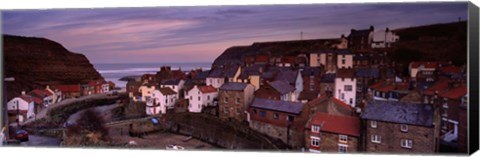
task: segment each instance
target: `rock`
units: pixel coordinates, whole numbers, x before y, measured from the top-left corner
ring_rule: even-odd
[[[29,91],[35,88],[44,88],[48,85],[69,84],[73,84],[86,83],[91,80],[98,79],[104,80],[103,78],[96,70],[86,57],[82,54],[75,53],[71,52],[57,42],[44,38],[15,36],[9,35],[3,35],[3,39],[5,75],[7,77],[14,77],[15,81],[6,83],[8,100],[16,96],[20,95],[21,91]]]

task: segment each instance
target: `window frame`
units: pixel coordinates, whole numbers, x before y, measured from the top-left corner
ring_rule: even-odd
[[[320,137],[314,136],[310,136],[311,141],[310,139],[310,145],[314,147],[320,147],[320,141],[321,141]],[[315,142],[317,143],[314,143]]]
[[[312,125],[311,130],[311,132],[315,133],[319,133],[320,131],[320,126],[316,125]]]
[[[379,135],[371,135],[371,142],[374,143],[381,143],[381,136]]]
[[[413,140],[407,139],[401,139],[400,141],[400,145],[402,148],[406,148],[410,149],[413,148]]]
[[[370,121],[370,124],[371,128],[377,128],[378,126],[377,121]]]
[[[339,134],[338,139],[339,142],[344,143],[348,143],[348,135],[345,135]]]
[[[400,124],[400,131],[403,132],[408,132],[408,125],[404,124]]]
[[[348,145],[342,144],[338,144],[338,152],[341,153],[347,153],[348,149]],[[344,148],[344,150],[343,152],[341,148]]]

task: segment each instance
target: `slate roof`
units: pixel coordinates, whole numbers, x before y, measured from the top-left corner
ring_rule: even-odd
[[[317,67],[305,67],[301,72],[303,76],[309,76],[311,75],[316,76],[320,76],[321,72],[321,69]]]
[[[284,80],[291,84],[295,84],[296,79],[297,77],[298,71],[294,70],[283,70],[279,72],[278,73],[275,79],[276,80]]]
[[[270,87],[271,86],[282,95],[293,91],[296,89],[290,85],[290,84],[286,82],[281,80],[278,80],[276,81],[269,82]]]
[[[300,114],[303,109],[304,105],[303,103],[295,102],[284,101],[274,100],[265,99],[259,98],[255,98],[251,106],[250,107],[258,108],[261,109],[277,111],[295,114]]]
[[[223,67],[217,67],[212,69],[209,74],[208,77],[217,78],[229,77],[233,77],[238,69],[240,67],[237,65],[226,65]]]
[[[178,85],[179,84],[181,80],[179,79],[170,79],[166,80],[162,80],[161,83],[163,85]]]
[[[362,115],[362,119],[374,120],[386,122],[398,123],[403,124],[418,125],[430,127],[434,125],[432,124],[433,120],[433,116],[434,110],[432,106],[428,104],[416,104],[404,102],[392,101],[384,101],[375,100],[367,102],[365,109],[365,111]]]
[[[261,75],[260,70],[262,67],[264,70],[265,66],[264,64],[255,64],[253,65],[252,65],[243,69],[239,76],[239,79],[247,79],[249,76],[254,75]]]
[[[358,137],[360,136],[360,119],[356,117],[350,116],[345,116],[331,115],[319,112],[317,112],[308,124],[308,128],[311,128],[312,125],[319,125],[323,124],[320,131],[323,132],[329,132],[333,133],[346,135]]]
[[[357,77],[361,77],[378,78],[379,76],[379,69],[375,68],[359,68],[355,70],[355,71]]]
[[[192,79],[197,80],[206,80],[207,77],[210,71],[211,70],[207,70],[207,71],[198,72],[194,78]]]
[[[325,83],[334,83],[336,76],[336,74],[334,73],[330,73],[332,74],[323,74],[320,79],[320,82]]]
[[[370,29],[365,29],[361,30],[356,30],[350,33],[351,34],[347,37],[355,37],[364,36],[368,36],[370,32]]]
[[[164,87],[166,88],[160,88],[159,91],[164,95],[169,95],[178,94],[170,88],[168,87]]]
[[[225,83],[218,89],[223,90],[243,90],[249,85],[245,83],[232,82],[228,82],[226,83]]]

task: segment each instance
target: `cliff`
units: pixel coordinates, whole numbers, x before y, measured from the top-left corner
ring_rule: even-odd
[[[5,77],[14,77],[16,81],[10,82],[5,82],[6,86],[6,91],[8,100],[15,96],[20,95],[21,91],[29,91],[35,88],[45,88],[46,85],[71,84],[85,83],[94,79],[103,79],[103,77],[97,72],[89,61],[84,55],[71,52],[58,43],[44,38],[28,37],[24,37],[8,35],[3,35],[4,70]]]

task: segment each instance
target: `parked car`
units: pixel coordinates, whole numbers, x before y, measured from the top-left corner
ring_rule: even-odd
[[[15,135],[15,139],[21,141],[27,141],[29,140],[29,136],[27,131],[23,130],[20,130],[16,131]]]

